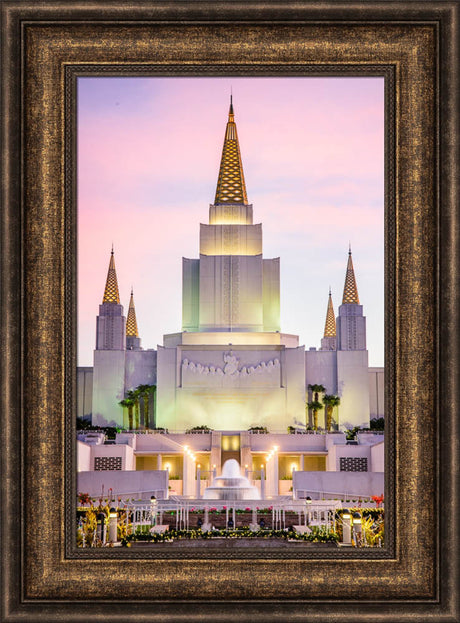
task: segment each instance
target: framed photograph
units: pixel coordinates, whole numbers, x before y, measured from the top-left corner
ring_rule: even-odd
[[[3,621],[30,618],[83,620],[89,616],[151,621],[322,620],[460,620],[457,595],[458,551],[456,532],[457,467],[456,408],[458,401],[458,233],[456,229],[458,162],[458,110],[457,3],[332,4],[182,3],[91,4],[28,3],[3,2],[3,54],[4,182],[2,220],[2,432],[3,436],[2,559]],[[75,539],[77,477],[76,420],[77,410],[77,295],[83,288],[77,272],[82,253],[79,176],[78,139],[83,141],[83,86],[93,80],[163,81],[233,81],[236,124],[238,86],[241,81],[378,80],[383,84],[385,159],[384,269],[385,277],[385,547],[277,552],[271,548],[191,549],[164,554],[153,548],[78,548]],[[111,228],[102,222],[93,225],[108,264],[112,240],[105,239]],[[196,372],[184,355],[179,363],[181,377],[194,387]],[[221,376],[231,372],[234,355],[226,353]],[[130,429],[129,413],[120,407],[121,429]],[[195,326],[192,305],[181,329]],[[99,144],[97,123],[86,131]],[[227,111],[223,111],[222,133],[214,138],[220,149]],[[127,223],[125,231],[131,235],[143,225]],[[98,203],[97,192],[89,189],[86,199]],[[115,156],[108,144],[107,167]],[[130,335],[134,352],[140,335]],[[204,208],[214,197],[202,196]],[[103,455],[98,468],[108,468]],[[219,182],[210,170],[211,184]]]
[[[384,547],[384,398],[384,182],[385,109],[394,107],[394,81],[377,67],[345,76],[317,76],[314,67],[303,66],[294,76],[265,77],[247,71],[246,76],[203,77],[153,76],[100,76],[91,68],[66,72],[76,89],[77,140],[78,303],[77,434],[78,547],[111,546],[111,540],[98,539],[94,521],[98,513],[118,513],[117,545],[148,546],[155,558],[186,548],[193,555],[231,544],[233,556],[259,555],[268,545],[284,547],[277,555],[311,554],[312,543],[342,543],[342,508],[361,520],[362,547]],[[386,193],[393,223],[394,190],[389,183]],[[387,131],[388,158],[392,150],[391,131]],[[212,198],[203,211],[202,194]],[[199,259],[191,259],[196,251],[199,232]]]

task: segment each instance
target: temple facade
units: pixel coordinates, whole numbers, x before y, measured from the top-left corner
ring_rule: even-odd
[[[110,258],[106,284],[98,315],[93,368],[78,369],[78,416],[90,417],[94,425],[125,428],[162,428],[179,433],[195,427],[206,426],[215,431],[244,431],[260,426],[274,432],[286,432],[289,426],[302,431],[314,425],[312,414],[305,406],[315,398],[311,386],[322,386],[321,394],[338,396],[340,404],[334,407],[329,427],[333,430],[369,425],[370,418],[384,416],[383,368],[369,368],[366,341],[366,319],[359,299],[351,248],[348,253],[342,302],[335,317],[331,291],[327,301],[325,328],[319,349],[299,345],[299,336],[282,333],[280,323],[280,258],[263,258],[262,224],[253,222],[253,206],[248,202],[234,113],[232,103],[229,112],[215,197],[209,208],[209,223],[200,225],[199,258],[183,258],[182,305],[182,331],[164,336],[163,345],[156,350],[142,348],[137,325],[133,292],[130,298],[127,318],[120,302],[113,248]],[[141,399],[141,412],[136,423],[119,404],[139,385],[155,386],[155,391]],[[324,429],[327,424],[325,408],[319,415],[319,426]]]

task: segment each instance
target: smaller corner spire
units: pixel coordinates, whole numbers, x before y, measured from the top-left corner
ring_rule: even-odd
[[[342,304],[359,304],[359,299],[355,276],[354,271],[351,249],[351,243],[349,247],[347,267],[344,287]]]
[[[138,329],[135,308],[133,294],[133,287],[131,287],[131,293],[128,312],[126,323],[126,337],[134,337],[138,338],[139,337],[138,333]]]
[[[331,288],[329,287],[328,303],[327,308],[326,319],[324,331],[324,338],[336,338],[336,322],[333,305],[332,299]]]
[[[120,304],[120,300],[115,265],[113,245],[112,243],[112,247],[109,265],[106,282],[103,298],[103,303],[109,303]]]

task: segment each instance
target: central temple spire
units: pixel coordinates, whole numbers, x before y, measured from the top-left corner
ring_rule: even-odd
[[[234,120],[234,113],[232,99],[231,95],[228,120],[226,129],[216,192],[214,204],[246,204],[248,203],[238,138],[236,124]]]

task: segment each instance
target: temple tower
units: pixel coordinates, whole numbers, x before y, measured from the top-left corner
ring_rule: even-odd
[[[214,202],[209,208],[209,224],[200,224],[200,259],[183,259],[183,330],[190,332],[271,332],[280,330],[279,259],[262,259],[262,224],[253,224],[253,207],[248,202],[233,106],[231,101]]]
[[[120,408],[117,403],[124,398],[125,356],[125,326],[126,320],[123,314],[123,307],[120,303],[118,284],[115,266],[114,253],[112,248],[102,305],[99,306],[99,314],[97,318],[96,347],[94,354],[92,417],[92,424],[103,426],[116,422]]]
[[[126,350],[139,350],[141,347],[141,341],[139,337],[138,330],[135,308],[133,295],[133,291],[131,288],[131,293],[128,312],[126,323]]]
[[[233,106],[230,102],[214,202],[209,207],[209,222],[200,226],[199,259],[183,258],[182,333],[165,335],[163,346],[158,346],[157,391],[158,423],[170,430],[180,430],[204,423],[216,430],[246,430],[253,425],[265,425],[274,430],[284,429],[304,416],[305,380],[305,348],[298,343],[298,336],[280,333],[280,259],[263,259],[262,225],[253,223],[253,208],[248,200]]]
[[[96,350],[123,350],[125,347],[125,319],[123,315],[123,307],[120,303],[118,284],[115,266],[114,252],[112,248],[105,288],[102,303],[99,307],[99,314],[97,317]]]
[[[329,293],[325,325],[324,334],[323,338],[321,340],[321,351],[332,351],[336,350],[337,345],[336,332],[336,322],[334,312],[333,304],[332,300],[331,289],[329,289]]]
[[[349,249],[342,303],[337,320],[337,392],[341,399],[339,410],[340,423],[346,426],[350,425],[369,426],[369,389],[368,352],[366,348],[366,319],[363,315],[363,306],[360,304],[353,265],[351,247]]]
[[[366,350],[366,319],[363,315],[363,306],[360,305],[352,259],[351,247],[349,250],[347,266],[344,287],[342,304],[339,308],[339,315],[337,319],[337,349],[345,351],[354,350]]]

